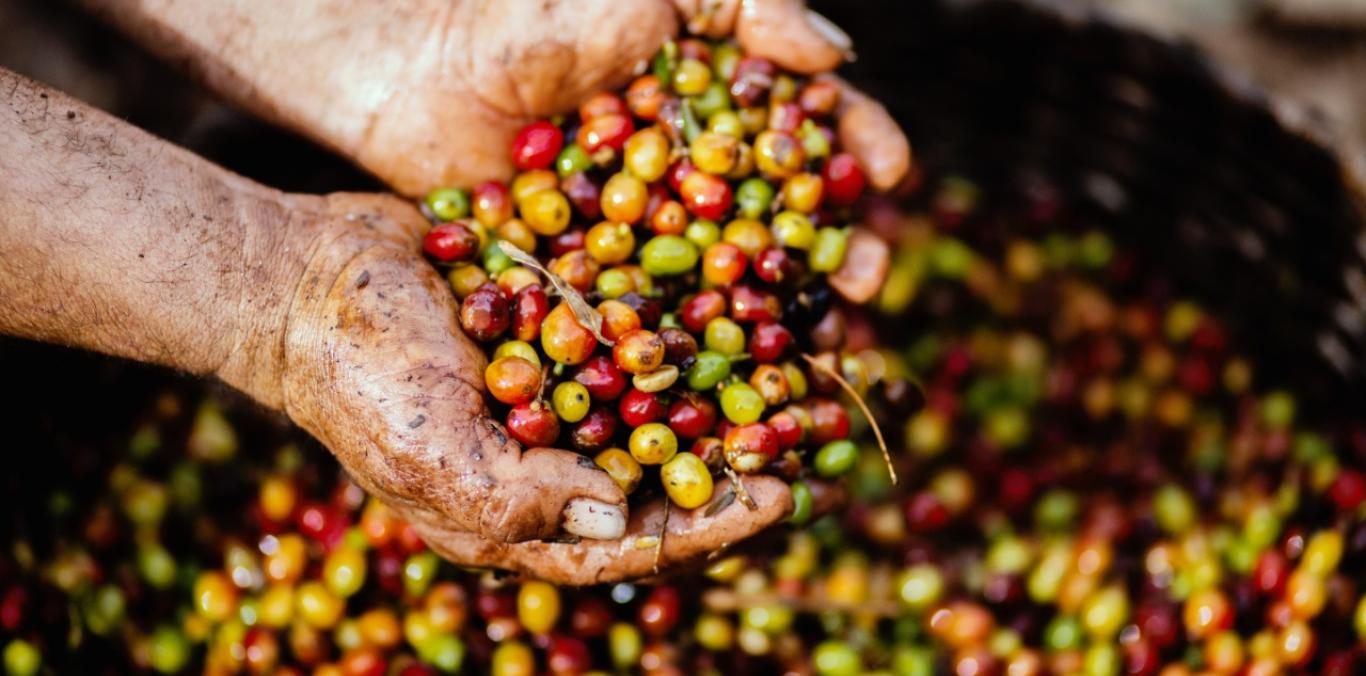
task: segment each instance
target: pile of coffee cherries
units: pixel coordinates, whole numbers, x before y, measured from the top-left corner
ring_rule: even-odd
[[[1350,409],[1335,421],[1324,408],[1312,422],[1294,392],[1266,388],[1217,315],[1172,294],[1170,280],[1086,222],[1074,222],[1046,190],[1025,203],[991,206],[972,182],[948,177],[899,205],[872,203],[867,223],[896,239],[893,271],[873,307],[839,310],[845,345],[887,375],[869,390],[894,444],[902,485],[892,485],[876,449],[859,448],[845,477],[852,504],[801,529],[769,531],[691,576],[661,584],[569,589],[456,569],[429,552],[408,527],[343,476],[324,449],[197,391],[165,395],[104,447],[65,446],[58,430],[42,453],[61,458],[65,483],[36,489],[27,509],[4,512],[0,572],[0,643],[6,674],[181,672],[356,675],[649,673],[939,674],[1356,674],[1366,668],[1366,421]],[[894,324],[900,339],[882,336],[877,324]]]
[[[910,372],[924,388],[924,408],[905,411],[900,434],[903,487],[889,486],[874,457],[861,457],[849,481],[856,495],[849,511],[792,534],[781,556],[725,559],[706,572],[723,586],[704,591],[692,639],[715,655],[680,669],[776,668],[834,676],[878,671],[901,674],[1355,674],[1366,670],[1366,426],[1359,410],[1322,408],[1311,425],[1301,422],[1295,394],[1282,389],[1259,389],[1253,362],[1238,352],[1223,321],[1173,292],[1173,282],[1134,251],[1120,251],[1105,233],[1060,214],[1055,192],[1041,188],[1022,204],[983,210],[979,188],[961,178],[941,181],[909,215],[889,205],[871,208],[870,222],[901,238],[891,276],[878,303],[912,339],[883,352],[888,374]],[[847,317],[850,346],[873,340],[877,321]]]
[[[835,373],[861,390],[880,376],[834,340],[816,347],[807,336],[831,312],[833,292],[861,285],[870,297],[881,279],[876,263],[845,267],[853,206],[864,192],[865,177],[851,156],[838,152],[830,124],[841,94],[831,80],[794,78],[766,59],[745,56],[733,43],[688,39],[665,45],[649,74],[638,77],[623,93],[596,94],[565,119],[535,121],[517,133],[510,155],[519,172],[509,185],[490,181],[472,189],[444,188],[432,192],[422,205],[435,224],[425,239],[424,252],[445,271],[460,304],[459,319],[465,333],[488,348],[487,390],[510,435],[527,447],[556,446],[591,454],[628,494],[650,481],[642,466],[656,466],[664,492],[681,508],[699,507],[712,498],[714,473],[771,471],[795,481],[809,467],[823,477],[843,475],[857,455]],[[816,369],[799,357],[819,346]],[[799,504],[809,502],[809,492],[797,489]]]

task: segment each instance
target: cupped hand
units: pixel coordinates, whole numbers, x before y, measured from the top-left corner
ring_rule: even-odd
[[[560,583],[586,584],[638,577],[719,552],[782,519],[793,507],[787,486],[774,477],[746,477],[745,486],[758,508],[752,511],[736,500],[712,513],[711,503],[693,510],[672,509],[657,559],[654,545],[664,527],[664,503],[649,503],[627,515],[625,495],[613,480],[586,456],[558,449],[522,449],[487,412],[483,380],[484,354],[459,329],[456,303],[445,281],[417,252],[427,221],[408,203],[383,195],[341,194],[320,198],[300,197],[292,229],[300,234],[278,253],[292,262],[281,265],[296,281],[273,285],[293,292],[261,303],[287,306],[274,326],[258,326],[242,350],[267,352],[282,343],[278,366],[266,360],[237,360],[224,379],[277,406],[329,448],[362,486],[409,520],[434,550],[461,565],[502,568]],[[567,541],[561,526],[571,503],[603,515],[602,540]],[[725,494],[728,484],[720,483],[713,501]]]
[[[367,0],[236,0],[230,3],[174,3],[139,0],[81,0],[86,5],[174,63],[184,65],[215,90],[245,108],[323,143],[368,169],[402,193],[416,197],[439,185],[471,186],[483,180],[510,178],[509,145],[517,130],[532,119],[568,112],[594,93],[623,86],[685,21],[693,33],[713,36],[734,35],[745,50],[795,72],[815,74],[832,70],[851,54],[848,36],[795,0],[409,0],[398,5]],[[861,163],[874,188],[893,187],[910,166],[910,148],[902,132],[879,104],[845,86],[838,128],[840,139]]]
[[[531,119],[566,112],[597,91],[623,86],[677,29],[680,15],[695,33],[719,36],[733,33],[744,49],[796,72],[817,73],[834,69],[850,54],[849,38],[798,0],[634,0],[610,2],[587,0],[500,0],[487,2],[439,3],[431,6],[442,14],[424,18],[430,28],[417,39],[392,46],[410,51],[385,100],[366,109],[366,134],[349,150],[361,164],[405,194],[416,195],[440,185],[471,185],[484,179],[508,179],[513,171],[506,152],[516,131]],[[846,86],[838,131],[842,144],[857,157],[876,188],[890,188],[909,167],[909,146],[903,134],[881,105]]]

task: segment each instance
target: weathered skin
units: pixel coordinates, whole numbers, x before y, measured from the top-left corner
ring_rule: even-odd
[[[186,67],[208,85],[237,104],[339,151],[405,194],[420,195],[435,187],[511,177],[506,150],[517,130],[530,119],[568,111],[593,92],[623,85],[677,28],[679,13],[714,36],[734,32],[744,48],[798,72],[820,72],[837,66],[849,52],[848,38],[823,19],[813,18],[800,0],[410,0],[400,3],[349,0],[220,0],[216,2],[173,0],[82,0],[86,5],[168,60]],[[841,141],[855,152],[876,187],[889,189],[905,171],[911,154],[905,138],[880,105],[862,96],[849,96],[843,114],[861,121],[840,127]]]
[[[31,81],[0,71],[0,223],[0,331],[220,377],[272,409],[280,410],[328,446],[358,481],[412,522],[435,549],[463,565],[509,568],[555,581],[612,580],[650,574],[655,561],[604,554],[655,529],[659,503],[640,509],[622,541],[586,542],[580,545],[518,542],[556,536],[565,502],[582,496],[624,508],[625,498],[614,482],[585,457],[562,450],[520,449],[486,413],[481,377],[484,355],[457,328],[454,300],[441,277],[416,252],[426,222],[407,202],[381,195],[337,194],[321,197],[285,194],[256,185]],[[708,519],[676,509],[662,564],[686,561],[746,538],[791,511],[791,498],[781,481],[758,477],[746,482],[761,508],[753,514],[736,503]]]
[[[462,565],[504,568],[563,583],[605,582],[655,573],[655,551],[638,544],[663,526],[662,502],[632,512],[624,537],[616,541],[554,542],[566,502],[587,497],[607,509],[625,509],[625,498],[612,480],[580,455],[552,449],[522,450],[485,414],[482,352],[460,332],[449,287],[417,252],[427,224],[411,205],[394,197],[362,194],[293,195],[257,185],[20,76],[0,72],[0,331],[216,376],[293,420],[325,444],[360,483],[413,523],[436,551]],[[570,108],[589,92],[621,84],[676,26],[672,6],[660,0],[606,3],[583,0],[478,2],[415,0],[401,6],[357,0],[174,2],[167,0],[85,0],[115,22],[243,106],[334,148],[408,194],[510,174],[504,155],[510,137],[527,118]],[[710,32],[736,31],[744,45],[795,69],[824,69],[836,63],[846,50],[820,41],[824,35],[795,0],[754,0],[706,6]],[[720,551],[781,519],[793,506],[785,484],[769,476],[744,480],[759,509],[733,504],[715,513],[673,509],[658,563],[666,568]],[[874,185],[892,186],[910,159],[905,140],[877,103],[849,95],[843,115],[864,115],[877,139],[841,124],[842,142],[857,149]],[[698,1],[678,0],[685,17],[698,18]],[[817,509],[832,507],[839,494],[820,490]]]

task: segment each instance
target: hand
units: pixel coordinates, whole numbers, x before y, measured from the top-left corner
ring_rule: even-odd
[[[84,0],[154,49],[196,71],[216,89],[246,106],[340,151],[403,193],[418,196],[440,185],[471,185],[486,179],[508,179],[512,172],[506,152],[516,131],[530,119],[568,111],[594,92],[621,86],[677,29],[680,14],[696,33],[735,36],[746,50],[797,72],[812,73],[833,69],[849,54],[849,39],[826,20],[808,11],[801,0],[468,0],[411,0],[401,10],[370,0],[242,0],[232,3],[151,3],[140,0]],[[876,188],[894,186],[910,165],[910,150],[904,135],[880,105],[846,87],[838,131],[842,143],[857,157]]]
[[[407,202],[380,195],[341,194],[320,198],[292,196],[295,239],[278,248],[287,279],[273,279],[247,307],[287,306],[287,314],[253,312],[264,320],[250,325],[240,343],[242,358],[230,361],[219,374],[265,403],[279,408],[333,451],[358,482],[411,522],[436,552],[461,565],[509,569],[558,583],[587,584],[637,577],[721,551],[780,520],[793,509],[787,486],[774,477],[748,477],[743,482],[759,508],[752,512],[736,501],[708,517],[708,505],[689,511],[673,508],[658,561],[652,543],[663,527],[664,508],[662,500],[635,510],[626,521],[626,498],[617,485],[585,455],[552,449],[521,449],[489,415],[484,403],[483,354],[459,329],[455,302],[444,280],[417,252],[427,222]],[[578,543],[539,541],[559,535],[565,507],[585,499],[618,523],[610,540],[584,540]],[[720,499],[729,484],[721,482],[712,501]]]

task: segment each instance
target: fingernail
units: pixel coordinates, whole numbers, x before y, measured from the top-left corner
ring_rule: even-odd
[[[584,538],[606,540],[618,539],[624,535],[626,524],[625,512],[619,507],[588,498],[576,498],[568,503],[563,511],[563,527],[565,531]]]
[[[852,40],[848,34],[824,16],[812,10],[806,10],[806,19],[808,24],[827,41],[839,50],[847,53],[851,52],[853,45]]]

